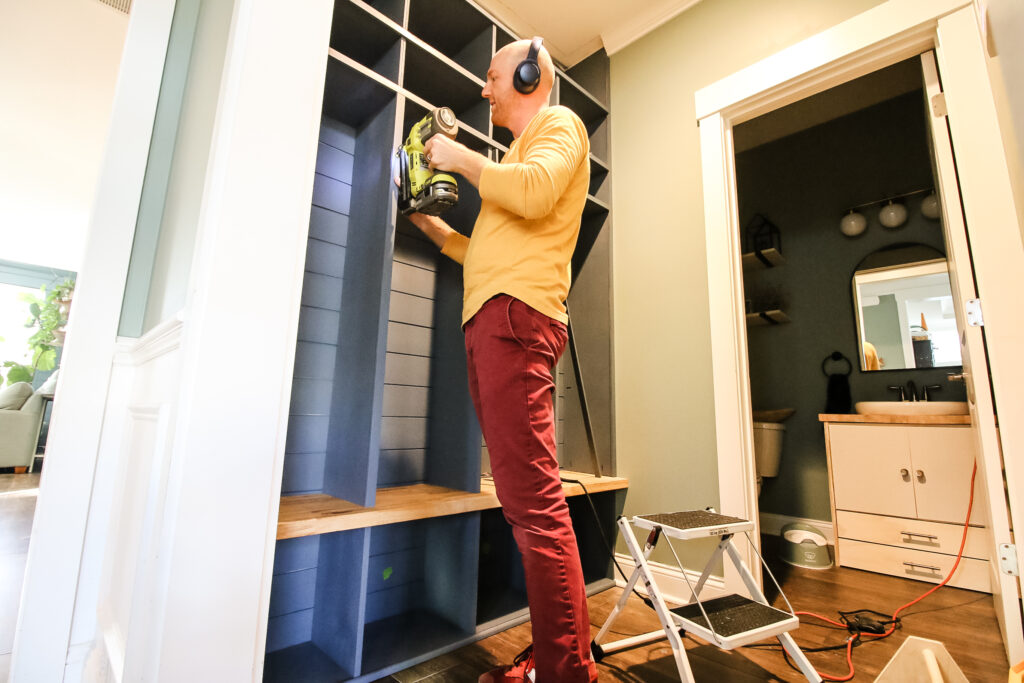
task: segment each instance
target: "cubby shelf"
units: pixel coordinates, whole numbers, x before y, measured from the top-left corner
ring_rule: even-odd
[[[776,309],[750,313],[746,314],[747,326],[772,326],[791,322],[791,320],[783,311]]]
[[[277,536],[278,540],[349,530],[498,508],[500,504],[494,491],[493,479],[483,478],[480,485],[481,492],[473,493],[425,484],[417,484],[378,490],[374,507],[365,507],[323,494],[312,494],[282,497],[280,509]],[[585,473],[562,471],[563,477],[580,480],[590,494],[628,488],[628,479],[618,477],[599,477]],[[566,497],[584,495],[584,489],[578,484],[562,483]]]
[[[744,253],[741,255],[743,270],[754,270],[762,268],[771,268],[783,264],[785,260],[779,249],[773,248]]]

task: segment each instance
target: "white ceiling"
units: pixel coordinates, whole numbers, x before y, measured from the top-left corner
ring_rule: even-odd
[[[479,5],[518,34],[524,36],[542,36],[551,55],[566,67],[571,67],[603,46],[610,55],[701,1],[699,0],[475,0]]]

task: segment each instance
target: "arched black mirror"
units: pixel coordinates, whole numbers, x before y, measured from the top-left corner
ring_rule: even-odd
[[[962,363],[946,258],[938,249],[922,244],[903,243],[889,246],[869,254],[856,266],[852,280],[852,290],[857,334],[860,351],[861,371],[902,370],[958,366]]]

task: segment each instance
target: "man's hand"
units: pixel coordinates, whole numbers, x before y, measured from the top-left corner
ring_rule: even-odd
[[[408,219],[417,227],[438,247],[443,249],[449,235],[454,231],[448,224],[438,217],[425,215],[421,213],[416,212],[409,215]]]
[[[486,157],[443,135],[435,135],[426,142],[424,149],[429,165],[432,170],[446,171],[459,173],[475,187],[479,187],[480,174],[488,161]]]

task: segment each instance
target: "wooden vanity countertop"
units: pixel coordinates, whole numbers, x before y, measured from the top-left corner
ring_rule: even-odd
[[[890,424],[941,425],[971,425],[970,415],[872,415],[850,414],[818,414],[819,422],[852,423]]]

